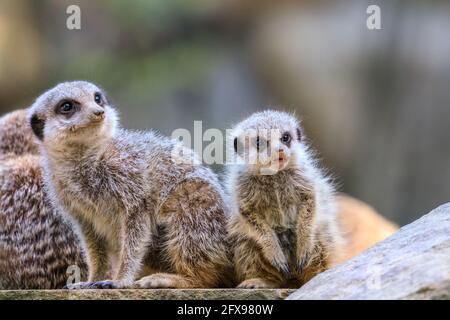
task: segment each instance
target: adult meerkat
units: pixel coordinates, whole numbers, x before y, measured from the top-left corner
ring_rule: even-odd
[[[88,82],[77,81],[59,84],[39,97],[32,106],[29,115],[32,129],[41,142],[46,185],[54,200],[76,220],[87,247],[89,270],[88,282],[75,285],[68,288],[122,288],[132,286],[151,288],[181,288],[214,287],[223,285],[231,264],[227,253],[226,226],[228,211],[224,201],[224,194],[216,176],[207,168],[198,163],[192,151],[182,148],[179,143],[151,132],[139,133],[118,128],[117,113],[108,101],[102,89]],[[113,262],[114,279],[104,281],[110,268],[109,261]],[[137,278],[147,274],[147,276],[135,282]]]
[[[43,189],[42,171],[39,162],[38,147],[28,123],[26,110],[20,110],[8,114],[0,118],[0,289],[50,289],[63,288],[70,276],[77,273],[76,269],[67,269],[71,266],[78,266],[81,278],[87,275],[87,268],[79,240],[70,227],[61,217],[51,205]]]
[[[342,238],[336,220],[334,192],[332,185],[319,168],[308,147],[299,122],[291,115],[283,112],[265,111],[254,114],[236,126],[232,132],[232,141],[238,164],[230,166],[228,178],[228,188],[234,205],[230,226],[230,232],[234,246],[234,259],[237,276],[241,288],[259,288],[298,287],[339,259],[339,250],[342,246]]]

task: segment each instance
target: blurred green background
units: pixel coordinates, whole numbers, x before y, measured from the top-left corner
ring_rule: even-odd
[[[40,1],[0,0],[0,114],[29,105],[44,90],[61,81],[83,79],[96,82],[107,90],[121,113],[122,122],[125,127],[139,129],[154,128],[168,135],[176,128],[193,129],[193,120],[203,120],[203,128],[227,128],[257,110],[272,108],[293,111],[302,118],[308,135],[342,190],[369,203],[386,216],[401,224],[407,223],[450,199],[450,3],[446,1],[380,1],[198,0],[116,0],[78,1],[44,0]],[[382,30],[368,30],[366,26],[368,4],[378,4],[381,8]],[[73,3],[81,7],[81,30],[68,30],[66,8]]]

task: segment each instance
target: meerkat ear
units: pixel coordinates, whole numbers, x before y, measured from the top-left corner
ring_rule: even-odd
[[[236,136],[234,139],[234,151],[237,152],[238,146],[238,139]]]
[[[303,132],[301,132],[303,131],[299,128],[296,129],[297,135],[297,139],[300,143],[302,140]]]
[[[30,123],[32,130],[37,137],[41,140],[43,140],[44,136],[44,130],[45,122],[43,119],[39,118],[37,114],[33,114],[30,119]]]

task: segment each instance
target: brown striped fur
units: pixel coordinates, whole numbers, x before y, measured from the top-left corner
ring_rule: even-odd
[[[20,156],[30,154],[36,155],[39,154],[39,148],[32,131],[29,127],[27,119],[27,112],[24,110],[18,110],[9,113],[6,115],[0,118],[0,155]]]
[[[51,205],[43,189],[43,180],[38,151],[38,146],[35,142],[33,134],[28,125],[25,110],[19,110],[6,115],[0,118],[0,289],[51,289],[62,288],[68,279],[67,268],[72,265],[80,266],[81,276],[85,275],[87,270],[79,241],[72,230]]]

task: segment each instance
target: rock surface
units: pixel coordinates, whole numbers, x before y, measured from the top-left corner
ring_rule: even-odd
[[[414,222],[401,228],[398,232],[352,259],[315,277],[301,288],[287,298],[291,300],[314,299],[450,299],[450,203],[438,208]]]
[[[97,299],[112,300],[214,300],[277,300],[284,299],[296,290],[286,289],[263,289],[259,290],[245,289],[187,289],[183,290],[173,289],[156,289],[152,290],[142,289],[128,290],[10,290],[0,291],[0,300],[93,300]]]

